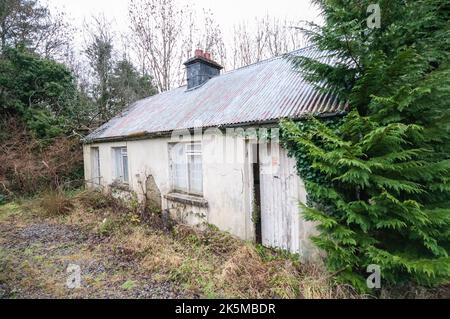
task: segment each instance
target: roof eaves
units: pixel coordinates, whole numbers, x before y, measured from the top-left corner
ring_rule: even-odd
[[[156,132],[140,132],[127,135],[116,136],[99,138],[85,139],[83,140],[83,144],[91,144],[112,142],[127,141],[148,139],[155,138],[166,137],[171,135],[175,131],[187,130],[191,131],[197,128],[194,127],[190,128],[178,129],[173,130]],[[205,126],[200,128],[205,129],[215,127],[221,129],[229,128],[242,127],[247,127],[257,125],[263,126],[277,124],[284,118],[277,118],[264,121],[260,121],[242,122],[236,123],[224,124],[213,126]],[[325,118],[345,115],[348,111],[338,111],[334,112],[311,114],[304,114],[298,117],[289,119],[296,121],[304,120],[312,116],[317,117]]]

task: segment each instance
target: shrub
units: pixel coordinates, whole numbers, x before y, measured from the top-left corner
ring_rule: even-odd
[[[75,188],[82,185],[83,181],[83,161],[81,145],[77,137],[61,137],[53,140],[49,143],[45,143],[37,139],[29,132],[21,121],[15,118],[7,118],[0,121],[0,129],[3,133],[0,137],[0,141],[2,145],[0,152],[0,180],[7,182],[0,185],[3,188],[8,187],[8,189],[3,189],[10,195],[31,195],[42,191],[55,190],[62,187],[67,188]]]
[[[118,226],[118,225],[117,221],[111,218],[105,218],[100,224],[98,227],[98,234],[104,236],[108,236],[112,234]]]
[[[74,206],[72,200],[68,197],[62,192],[52,192],[45,194],[42,198],[40,202],[40,206],[43,210],[47,216],[58,216],[67,214],[71,211]]]
[[[117,205],[117,199],[111,196],[110,194],[95,190],[86,190],[77,196],[78,200],[86,207],[91,209],[96,210],[104,209],[114,207]]]

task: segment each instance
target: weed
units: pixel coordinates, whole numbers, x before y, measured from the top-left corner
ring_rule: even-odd
[[[136,286],[136,282],[132,280],[128,280],[122,284],[121,287],[122,289],[127,290],[131,290],[135,288]]]
[[[116,230],[119,225],[119,224],[116,219],[110,218],[105,218],[100,224],[98,227],[98,234],[102,236],[109,236]]]
[[[40,202],[40,206],[44,212],[48,216],[56,216],[65,215],[69,213],[72,209],[74,205],[73,204],[72,200],[68,197],[62,192],[56,191],[57,192],[52,192],[45,194],[42,198]]]
[[[300,258],[299,254],[292,253],[286,250],[271,248],[264,247],[264,246],[260,244],[256,244],[255,249],[260,256],[265,262],[269,262],[279,260],[289,260],[293,262],[294,263],[298,264],[300,260]]]
[[[55,217],[55,221],[81,227],[88,232],[99,234],[104,238],[93,237],[96,249],[82,249],[71,255],[60,256],[55,259],[64,263],[85,260],[114,260],[111,265],[121,267],[112,269],[114,276],[104,272],[92,274],[85,278],[93,289],[99,292],[116,286],[123,294],[138,287],[140,276],[151,277],[152,281],[161,282],[171,281],[187,293],[209,298],[366,298],[367,296],[358,295],[350,286],[336,284],[331,275],[319,264],[304,264],[299,262],[299,256],[282,251],[244,242],[225,232],[219,231],[215,226],[208,226],[203,230],[183,225],[176,225],[170,233],[152,225],[140,224],[130,209],[106,194],[86,191],[71,197],[74,207],[71,213],[64,218]],[[13,283],[18,287],[33,291],[39,288],[46,291],[52,291],[57,296],[65,296],[64,280],[57,284],[54,277],[48,275],[58,273],[54,265],[48,264],[46,260],[55,261],[49,251],[43,251],[44,247],[31,243],[27,247],[18,251],[0,249],[0,281]],[[35,222],[27,215],[29,202],[25,200],[21,205],[15,202],[0,206],[0,217],[2,221],[17,212],[27,211],[23,218],[13,218],[9,220],[17,226],[27,222]],[[406,288],[397,295],[406,294],[405,289],[411,289],[408,297],[428,295],[428,291],[423,291],[418,288]],[[386,290],[379,294],[383,297],[397,296]],[[12,237],[0,236],[0,240],[4,242]],[[14,296],[14,291],[8,289],[8,296]],[[79,245],[76,243],[67,243],[70,247]],[[21,260],[16,259],[20,254]],[[38,288],[37,282],[42,283]]]

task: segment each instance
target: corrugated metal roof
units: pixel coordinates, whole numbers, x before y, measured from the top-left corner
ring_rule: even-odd
[[[204,127],[211,127],[274,121],[283,118],[300,118],[308,114],[338,113],[344,111],[345,106],[329,94],[321,94],[303,79],[301,72],[295,70],[291,62],[281,56],[238,69],[213,78],[200,87],[187,92],[186,85],[139,101],[130,106],[128,110],[120,114],[85,138],[87,142],[96,140],[120,138],[185,129]],[[323,53],[310,48],[306,48],[291,53],[317,59],[323,60]]]

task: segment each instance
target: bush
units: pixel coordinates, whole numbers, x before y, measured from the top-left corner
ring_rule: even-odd
[[[87,208],[94,209],[92,210],[97,210],[109,208],[115,205],[116,200],[111,196],[95,190],[86,190],[78,195],[77,197],[82,204]]]
[[[108,210],[118,215],[123,214],[129,213],[131,211],[130,204],[123,200],[119,198],[114,197],[112,193],[108,192],[103,192],[99,190],[92,190],[88,189],[77,195],[77,198],[83,206],[87,209],[96,211],[101,210]]]
[[[111,218],[105,218],[100,224],[98,227],[98,234],[102,236],[109,236],[115,231],[119,224],[120,223],[116,220]]]
[[[15,118],[10,118],[0,121],[0,131],[3,132],[0,138],[2,146],[0,150],[0,181],[7,181],[3,184],[8,195],[32,195],[36,193],[51,190],[55,190],[62,187],[76,188],[82,185],[83,181],[83,164],[82,149],[78,138],[70,137],[63,137],[54,139],[48,144],[36,139],[26,128],[23,122]]]
[[[73,204],[72,200],[68,197],[62,192],[52,192],[44,195],[40,202],[40,206],[43,210],[47,216],[56,216],[65,215],[69,213],[72,209],[74,205]]]

